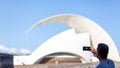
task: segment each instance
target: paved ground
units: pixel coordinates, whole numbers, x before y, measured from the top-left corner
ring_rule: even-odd
[[[88,63],[84,64],[72,63],[66,64],[68,63],[64,64],[43,64],[29,65],[19,66],[15,66],[15,68],[95,68],[98,63]],[[116,67],[114,68],[120,68],[120,62],[116,62],[115,65]]]

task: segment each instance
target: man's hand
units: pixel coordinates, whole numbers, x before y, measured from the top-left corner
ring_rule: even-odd
[[[92,46],[91,45],[91,50],[90,51],[95,55],[93,56],[97,57],[97,53],[94,47]]]

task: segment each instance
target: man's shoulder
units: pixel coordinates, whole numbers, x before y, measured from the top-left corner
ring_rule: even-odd
[[[108,64],[109,62],[114,64],[114,61],[109,59],[107,60]]]
[[[96,68],[104,68],[106,65],[107,64],[103,61],[101,61],[97,66]]]
[[[114,61],[113,61],[109,59],[108,60],[100,62],[96,68],[114,68],[115,64],[114,66]]]
[[[96,68],[100,68],[104,67],[104,65],[100,63],[99,63]]]

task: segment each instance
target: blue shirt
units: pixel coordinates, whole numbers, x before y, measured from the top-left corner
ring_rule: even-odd
[[[115,65],[113,61],[108,59],[109,60],[103,61],[101,61],[96,68],[115,68]]]

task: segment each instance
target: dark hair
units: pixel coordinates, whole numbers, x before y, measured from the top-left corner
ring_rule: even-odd
[[[103,58],[107,58],[108,52],[109,52],[109,48],[107,44],[103,43],[99,43],[97,49],[98,55]]]

